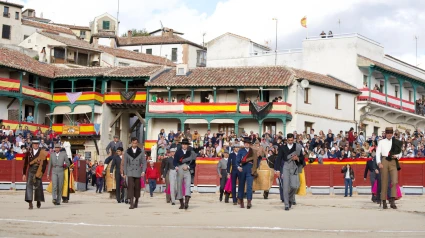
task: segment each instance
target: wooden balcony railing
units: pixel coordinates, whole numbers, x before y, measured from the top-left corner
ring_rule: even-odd
[[[278,114],[291,114],[291,104],[284,102],[273,102],[272,108],[269,113]],[[249,104],[240,104],[239,111],[242,114],[251,114],[251,112],[249,110]],[[267,103],[261,102],[263,103],[259,103],[260,105],[264,105]]]
[[[29,130],[33,133],[37,130],[38,127],[42,127],[41,128],[44,133],[47,129],[48,131],[49,126],[45,125],[38,124],[25,122],[21,122],[13,120],[2,120],[1,126],[2,125],[4,125],[7,129],[7,126],[11,126],[10,127],[13,131],[17,131],[15,130],[19,129],[19,125],[23,126],[22,127],[22,130],[24,130],[26,126],[27,126]]]
[[[76,102],[91,101],[97,101],[101,103],[105,102],[104,101],[104,97],[103,94],[96,92],[82,92],[82,94],[77,98]],[[69,99],[66,93],[54,93],[53,96],[53,102],[57,103],[68,102],[69,102]]]
[[[26,95],[34,97],[51,101],[53,97],[51,93],[49,92],[38,89],[36,89],[32,87],[26,86],[22,86],[22,93]]]
[[[415,111],[415,106],[414,102],[411,102],[406,100],[402,100],[402,104],[400,103],[400,99],[396,97],[390,95],[386,95],[376,90],[370,90],[367,88],[362,88],[361,90],[360,88],[361,94],[358,98],[359,101],[366,101],[370,99],[370,101],[398,109],[402,109],[402,110],[414,113]],[[370,95],[369,97],[369,93],[370,91]]]
[[[20,90],[20,82],[21,81],[12,79],[4,78],[0,78],[0,90],[3,91],[10,91],[19,92]]]
[[[152,101],[149,105],[149,113],[172,113],[193,114],[215,114],[232,113],[236,113],[237,103],[152,103]]]
[[[120,92],[109,92],[104,95],[104,102],[110,104],[122,104],[127,103],[138,104],[142,104],[146,103],[146,92],[140,91],[138,91],[130,100],[126,100],[121,94]]]

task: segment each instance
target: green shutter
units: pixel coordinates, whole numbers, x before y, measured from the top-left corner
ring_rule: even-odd
[[[110,22],[108,21],[103,21],[103,29],[108,30],[109,30],[110,26]]]

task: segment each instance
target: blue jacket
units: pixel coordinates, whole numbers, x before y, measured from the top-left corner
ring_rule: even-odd
[[[178,149],[175,154],[174,157],[173,163],[174,167],[176,167],[180,165],[185,164],[179,160],[183,159],[182,158],[184,159],[190,157],[191,153],[191,148],[188,148],[185,154],[182,149]]]
[[[237,157],[236,153],[230,153],[227,166],[227,173],[231,173],[230,168],[232,168],[232,171],[236,171],[239,165],[236,160],[237,160],[236,157]]]
[[[238,152],[237,157],[236,155],[236,160],[237,166],[240,166],[241,162],[244,157],[248,152],[245,148],[241,148]]]

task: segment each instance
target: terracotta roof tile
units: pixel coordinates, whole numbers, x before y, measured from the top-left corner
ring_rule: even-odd
[[[363,56],[362,55],[358,55],[358,59],[357,62],[358,66],[366,66],[364,67],[372,66],[376,66],[383,69],[394,73],[403,76],[422,82],[425,82],[425,79],[415,76],[403,71],[397,69],[387,65]]]
[[[193,86],[197,87],[206,86],[265,86],[287,86],[291,84],[293,80],[293,75],[290,69],[280,66],[274,66],[270,67],[244,67],[222,68],[197,68],[191,69],[186,76],[177,76],[175,68],[162,73],[149,82],[146,85],[153,86]]]
[[[308,71],[299,69],[291,68],[294,72],[294,77],[298,80],[307,79],[310,83],[322,86],[336,88],[344,91],[348,91],[356,93],[359,93],[359,89],[351,85],[333,77],[321,74]]]
[[[100,31],[97,33],[92,35],[92,37],[104,37],[113,38],[117,38],[117,37],[114,32],[110,31]]]
[[[126,66],[128,67],[115,67],[114,70],[110,71],[103,76],[110,77],[130,77],[128,78],[137,77],[149,77],[154,75],[160,72],[163,68],[162,66],[158,66],[138,67],[130,67]]]
[[[72,29],[78,29],[90,31],[91,29],[87,26],[80,26],[65,24],[55,23],[51,23],[49,24],[60,26],[66,27]]]
[[[49,24],[31,20],[26,19],[22,19],[22,24],[24,25],[31,26],[37,28],[51,31],[56,32],[63,33],[71,35],[75,35],[72,31],[72,30],[66,27]]]
[[[46,32],[39,32],[39,34],[40,34],[47,37],[67,45],[68,46],[70,46],[78,48],[87,49],[89,50],[101,52],[99,49],[94,47],[95,46],[83,40],[77,39],[77,38],[73,33],[74,37],[75,38],[70,38],[57,35]]]
[[[161,65],[174,66],[176,65],[171,61],[163,57],[156,56],[148,54],[135,52],[133,51],[122,49],[113,48],[104,46],[99,46],[99,49],[106,53],[110,54],[119,58],[121,58],[133,60],[150,63]]]
[[[199,48],[206,48],[195,43],[185,39],[177,35],[172,35],[174,36],[149,36],[127,37],[118,37],[118,45],[124,46],[139,45],[150,45],[169,44],[189,44],[195,46]]]
[[[17,51],[4,48],[0,48],[0,65],[28,72],[45,77],[52,78],[54,77],[54,68],[50,65],[40,62],[24,54]]]

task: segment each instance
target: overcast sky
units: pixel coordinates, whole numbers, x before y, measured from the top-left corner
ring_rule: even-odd
[[[306,37],[307,31],[310,36],[318,35],[323,29],[326,33],[331,29],[334,34],[343,33],[358,33],[381,43],[385,48],[385,53],[395,56],[412,64],[416,62],[415,36],[418,36],[418,63],[420,68],[425,68],[425,0],[419,0],[292,0],[187,0],[120,0],[120,34],[132,28],[146,28],[149,32],[160,28],[160,21],[167,27],[185,33],[184,37],[197,43],[202,43],[202,34],[206,32],[205,41],[210,40],[226,32],[230,32],[250,38],[255,41],[264,45],[267,40],[270,46],[274,49],[275,29],[275,23],[271,18],[278,17],[278,49],[300,48],[302,39]],[[59,23],[82,25],[88,26],[89,22],[96,16],[108,12],[116,17],[118,8],[118,0],[9,0],[9,1],[23,4],[27,8],[35,8],[38,16],[42,12],[44,17]],[[300,21],[303,16],[307,16],[308,29],[300,27]]]

